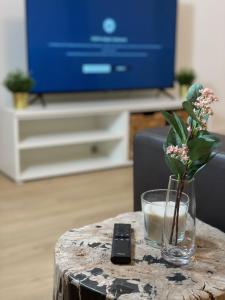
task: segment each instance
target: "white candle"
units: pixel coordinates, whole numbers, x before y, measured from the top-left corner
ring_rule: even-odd
[[[145,230],[146,230],[145,234],[147,239],[157,242],[157,243],[161,245],[164,220],[165,208],[166,202],[164,201],[161,201],[157,202],[151,202],[147,204],[145,204],[144,211]],[[181,203],[180,205],[179,212],[179,216],[178,237],[180,237],[184,232],[186,223],[187,209],[188,208],[186,204]],[[167,228],[166,228],[168,235],[170,234],[172,226],[175,206],[174,202],[169,202],[167,210],[167,221],[166,219]]]

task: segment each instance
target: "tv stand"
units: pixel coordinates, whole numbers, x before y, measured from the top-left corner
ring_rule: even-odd
[[[171,99],[175,100],[175,96],[165,89],[163,88],[159,89],[157,89],[157,96],[161,96],[161,94]]]
[[[183,104],[179,98],[172,101],[167,97],[143,97],[118,99],[117,97],[108,99],[84,100],[50,103],[44,108],[38,103],[23,110],[18,110],[8,107],[0,110],[0,146],[1,150],[0,163],[0,170],[19,183],[25,181],[55,176],[59,176],[90,171],[125,166],[130,165],[129,154],[129,125],[132,114],[148,112],[159,112],[163,110],[180,110]],[[4,132],[7,126],[7,134]]]
[[[39,100],[44,108],[47,104],[44,98],[44,95],[41,93],[36,94],[31,100],[30,98],[29,104],[31,105],[35,103],[35,102]]]

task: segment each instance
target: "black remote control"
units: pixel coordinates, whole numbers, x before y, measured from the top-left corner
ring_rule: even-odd
[[[129,264],[131,261],[131,225],[129,224],[114,224],[114,228],[112,245],[111,262],[115,264]]]

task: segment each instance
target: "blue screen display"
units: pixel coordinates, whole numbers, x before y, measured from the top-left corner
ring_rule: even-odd
[[[173,86],[174,74],[175,33],[176,25],[176,0],[112,0],[108,1],[102,0],[26,0],[27,18],[28,62],[30,72],[36,82],[33,92],[41,93],[110,90],[131,89],[160,88]]]

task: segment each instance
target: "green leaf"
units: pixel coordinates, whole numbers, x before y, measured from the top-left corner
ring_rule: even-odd
[[[189,169],[188,176],[189,181],[191,179],[201,170],[206,166],[206,162],[205,164],[192,164]]]
[[[185,85],[190,86],[193,82],[194,81],[196,76],[194,71],[191,69],[182,69],[176,74],[176,78],[177,82],[181,85]]]
[[[180,140],[173,128],[171,127],[168,134],[166,142],[166,146],[173,145],[179,145]]]
[[[14,93],[19,92],[30,92],[35,83],[33,79],[32,79],[30,75],[28,75],[22,71],[18,71],[20,70],[13,72],[9,73],[4,81],[4,85],[12,92]]]
[[[179,160],[171,157],[169,155],[165,154],[165,159],[167,164],[171,171],[176,177],[178,179],[182,177],[183,177],[183,174],[184,176],[186,170],[186,166]]]
[[[192,103],[188,101],[184,101],[182,105],[183,105],[183,109],[193,118],[191,119],[195,120],[199,125],[200,121],[201,120],[199,120],[194,112]]]
[[[186,142],[188,135],[187,127],[183,121],[178,115],[174,113],[175,114],[173,114],[176,121],[179,127],[182,134],[183,139],[183,143],[187,143]]]
[[[202,136],[211,134],[206,130],[200,130],[197,135],[198,136]]]
[[[178,142],[179,140],[179,144],[183,144],[186,143],[187,137],[187,130],[184,129],[185,125],[181,119],[174,113],[172,114],[168,112],[162,112],[163,115],[166,120],[172,127],[174,131],[177,135],[177,137],[176,138]]]
[[[197,84],[194,84],[189,88],[186,99],[188,100],[186,101],[195,102],[200,95],[200,90],[204,89],[203,88],[203,85],[201,84],[195,83]]]
[[[172,123],[173,115],[170,113],[166,111],[162,111],[162,114],[166,121],[171,125],[172,125]]]
[[[209,135],[204,135],[206,136],[198,136],[194,138],[188,142],[189,154],[190,157],[192,161],[194,161],[204,163],[208,160],[213,149],[215,149],[218,145],[218,141],[212,138],[214,137]]]
[[[220,139],[216,136],[212,134],[205,130],[203,131],[204,130],[200,131],[199,130],[198,137],[200,137],[209,142],[214,142],[214,146],[217,147],[220,145]]]
[[[205,163],[201,163],[193,162],[191,166],[189,167],[188,178],[189,179],[191,179],[200,171],[207,165],[207,163],[215,157],[216,153],[211,153],[209,157],[208,158]]]

